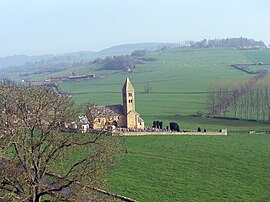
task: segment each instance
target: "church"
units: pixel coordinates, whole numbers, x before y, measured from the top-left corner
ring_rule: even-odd
[[[89,107],[87,116],[90,124],[90,128],[97,130],[103,130],[109,127],[114,126],[117,128],[138,129],[144,129],[144,122],[140,115],[135,110],[135,91],[128,77],[123,85],[122,92],[122,99],[123,103],[117,105],[95,106]]]

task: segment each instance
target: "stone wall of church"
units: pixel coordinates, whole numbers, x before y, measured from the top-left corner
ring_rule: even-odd
[[[126,127],[126,117],[123,115],[119,115],[121,116],[114,116],[108,117],[96,118],[94,119],[91,125],[93,129],[98,130],[100,130],[107,129],[109,125],[110,126],[114,124],[115,121],[117,125],[117,127],[121,127],[122,128]]]
[[[139,121],[139,117],[137,113],[135,112],[130,112],[127,116],[127,128],[132,129],[144,129],[144,123],[143,121]]]
[[[139,117],[137,117],[137,129],[144,129],[145,128],[144,123],[145,122],[140,122],[139,119]]]

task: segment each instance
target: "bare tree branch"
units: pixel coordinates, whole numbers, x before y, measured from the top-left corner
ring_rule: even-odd
[[[92,192],[85,193],[73,183],[87,184],[100,187],[105,184],[104,177],[107,172],[108,166],[113,164],[112,160],[114,155],[119,152],[118,142],[111,138],[105,138],[102,133],[96,135],[90,134],[74,134],[61,132],[61,124],[65,123],[69,123],[76,120],[78,110],[74,109],[72,99],[67,95],[59,94],[52,89],[44,87],[35,87],[21,86],[14,84],[0,83],[0,131],[1,137],[0,146],[1,150],[0,161],[0,189],[5,191],[0,192],[0,197],[5,197],[8,195],[18,197],[20,201],[40,201],[44,195],[49,195],[53,198],[62,197],[69,201],[68,197],[73,197],[70,200],[80,201],[91,197]],[[81,158],[74,162],[72,155],[79,151],[88,151],[81,153]],[[60,192],[67,187],[75,196],[64,195]],[[62,178],[47,176],[47,172],[53,172],[62,177]],[[9,158],[4,158],[4,154],[8,154]]]

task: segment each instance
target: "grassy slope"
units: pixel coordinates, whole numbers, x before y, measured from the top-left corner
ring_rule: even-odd
[[[198,119],[188,115],[201,111],[207,112],[207,89],[209,84],[217,80],[232,79],[245,79],[251,76],[229,66],[234,63],[250,63],[250,59],[253,55],[246,56],[245,52],[233,49],[172,49],[162,53],[156,52],[148,53],[147,57],[154,57],[158,59],[156,62],[151,62],[139,65],[137,65],[135,73],[127,74],[112,74],[103,79],[98,79],[85,81],[65,82],[61,84],[62,89],[71,93],[74,97],[77,103],[84,103],[92,99],[99,105],[121,103],[121,91],[123,83],[126,77],[130,77],[136,92],[136,104],[137,110],[145,120],[147,125],[151,126],[153,120],[162,120],[166,126],[171,121],[179,121],[183,129],[190,129],[194,130],[200,127],[210,130],[218,130],[226,126],[230,130],[253,130],[255,127],[259,129],[267,129],[269,126],[243,121],[237,122],[209,119]],[[96,70],[97,66],[90,66],[78,69],[76,73],[80,74],[93,73],[105,73]],[[144,94],[144,85],[148,82],[152,85],[153,91],[149,94]]]
[[[66,83],[62,85],[63,89],[70,90],[71,93],[76,92],[76,97],[78,102],[84,102],[87,98],[91,97],[101,104],[111,103],[110,100],[99,101],[103,98],[102,92],[113,92],[110,94],[119,93],[118,102],[121,102],[120,94],[124,79],[129,76],[137,92],[138,107],[145,104],[138,103],[139,99],[155,100],[156,96],[164,102],[162,99],[166,99],[167,104],[168,99],[176,101],[195,95],[201,97],[205,97],[205,95],[201,95],[206,92],[209,83],[219,79],[225,79],[229,78],[234,79],[244,78],[248,77],[243,72],[236,71],[228,66],[232,63],[241,62],[247,58],[238,52],[240,51],[223,49],[217,50],[213,49],[209,50],[184,50],[180,49],[162,53],[152,53],[147,56],[158,58],[158,61],[139,65],[137,65],[137,72],[132,74],[115,74],[104,79],[88,81],[81,81],[74,83]],[[144,86],[147,81],[153,86],[153,93],[149,95],[144,95]],[[98,73],[98,71],[90,71],[94,69],[89,66],[89,72],[93,72]],[[196,103],[197,109],[205,108]],[[81,69],[80,71],[86,73],[85,69]],[[190,112],[192,110],[187,108],[186,112]],[[152,106],[156,108],[160,106]],[[153,105],[150,101],[149,104]]]
[[[263,69],[269,70],[267,71],[270,72],[270,50],[258,50],[254,51],[254,50],[252,51],[245,51],[244,53],[249,60],[253,63],[258,63],[263,62],[263,64],[267,64],[268,65],[264,65],[250,66],[249,68],[255,71]]]
[[[197,137],[199,136],[169,136],[135,137],[127,137],[125,144],[128,149],[128,153],[122,156],[112,174],[109,180],[113,188],[114,192],[142,201],[245,201],[269,201],[270,175],[269,176],[270,162],[269,154],[270,146],[270,135],[238,135],[225,137],[219,136],[212,137],[210,136]]]
[[[252,62],[257,63],[261,62],[265,63],[270,64],[270,49],[266,49],[268,50],[261,50],[245,51],[244,53]]]

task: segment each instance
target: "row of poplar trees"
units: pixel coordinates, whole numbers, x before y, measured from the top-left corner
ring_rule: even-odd
[[[235,118],[248,119],[260,121],[270,121],[270,79],[266,77],[267,71],[264,71],[246,81],[219,81],[209,87],[208,92],[208,101],[209,111],[211,115],[216,116],[231,117]]]

